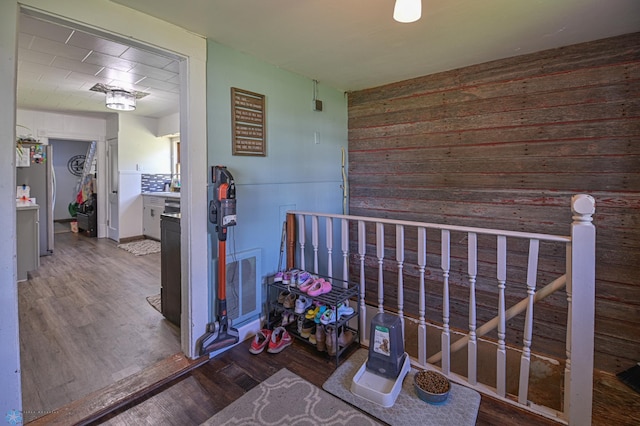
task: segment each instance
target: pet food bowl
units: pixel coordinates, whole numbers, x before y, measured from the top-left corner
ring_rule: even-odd
[[[451,388],[451,383],[443,374],[430,370],[420,370],[414,376],[414,387],[419,398],[424,401],[431,404],[443,404],[448,398]]]

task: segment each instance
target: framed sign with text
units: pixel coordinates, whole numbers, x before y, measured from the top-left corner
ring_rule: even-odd
[[[232,155],[240,155],[266,156],[265,106],[265,96],[260,94],[232,87],[231,89],[232,141]]]

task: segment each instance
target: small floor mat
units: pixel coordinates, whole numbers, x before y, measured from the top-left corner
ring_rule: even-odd
[[[273,426],[285,425],[362,426],[369,426],[380,425],[380,423],[319,388],[288,370],[283,368],[202,424],[209,426],[268,425]]]
[[[350,390],[353,377],[368,357],[368,350],[360,349],[342,363],[323,385],[323,389],[379,419],[391,425],[398,425],[471,426],[475,425],[481,398],[479,393],[472,389],[453,383],[448,399],[442,405],[435,405],[424,402],[417,396],[413,384],[413,377],[418,370],[412,369],[405,377],[401,391],[392,407],[387,408],[369,401],[357,395],[353,394]]]
[[[135,241],[118,245],[117,247],[124,250],[136,255],[136,256],[152,254],[153,253],[157,253],[161,251],[161,243],[157,241],[145,239],[146,240]]]
[[[162,313],[161,306],[161,294],[156,294],[158,295],[148,296],[146,299],[151,306],[157,311],[161,313]]]

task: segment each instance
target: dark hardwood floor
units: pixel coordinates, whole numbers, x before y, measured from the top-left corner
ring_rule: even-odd
[[[41,257],[41,267],[30,273],[27,281],[18,284],[23,407],[23,420],[28,421],[53,411],[92,392],[110,385],[180,351],[180,331],[148,304],[146,297],[160,293],[160,253],[139,257],[118,248],[112,240],[91,238],[69,232],[55,234],[55,250],[52,256]]]
[[[145,297],[152,294],[159,284],[159,258],[155,255],[132,257],[107,240],[90,239],[70,234],[58,245],[57,253],[67,261],[43,259],[43,265],[28,282],[20,284],[21,330],[23,366],[24,410],[58,411],[39,419],[37,424],[170,425],[197,425],[205,421],[284,366],[320,388],[335,369],[335,362],[299,340],[281,353],[252,355],[248,351],[250,339],[211,360],[186,361],[180,356],[178,331],[147,304]],[[640,425],[640,394],[632,391],[611,374],[595,372],[593,425]],[[559,424],[483,395],[476,425],[554,425]],[[180,366],[170,366],[172,359],[179,359]],[[127,379],[116,379],[138,372]],[[131,395],[122,397],[130,387]],[[60,406],[78,398],[76,403]],[[70,420],[88,418],[92,421]],[[108,406],[117,399],[119,403]]]
[[[263,353],[258,355],[251,355],[248,350],[250,342],[246,341],[201,366],[193,370],[177,380],[145,396],[142,400],[114,412],[94,424],[113,425],[197,425],[203,422],[282,368],[287,368],[320,388],[335,369],[335,361],[317,352],[314,348],[297,341],[290,347],[278,354]],[[476,425],[557,425],[557,423],[487,398],[483,397]]]

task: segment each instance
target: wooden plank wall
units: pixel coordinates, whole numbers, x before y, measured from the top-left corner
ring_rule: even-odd
[[[596,367],[611,372],[622,371],[640,360],[640,149],[640,32],[486,63],[360,91],[349,93],[349,162],[350,214],[569,235],[571,222],[570,197],[577,193],[588,193],[596,198],[595,224],[597,229]],[[563,292],[536,306],[533,349],[563,358],[565,349],[566,300]],[[495,240],[480,238],[479,248],[478,325],[496,315]],[[468,321],[465,235],[452,235],[452,325],[466,330]],[[441,322],[441,272],[439,268],[440,237],[438,233],[428,233],[428,317]],[[509,240],[508,305],[524,297],[527,246]],[[543,244],[541,248],[539,287],[563,273],[565,260],[563,250]],[[386,229],[385,292],[393,309],[397,274],[394,250],[395,229]],[[405,311],[417,317],[417,270],[414,257],[405,264]],[[367,264],[368,296],[375,298],[377,263],[375,256],[375,228],[368,232]],[[522,315],[509,323],[508,341],[521,345]],[[406,229],[406,248],[416,246],[415,230]]]

